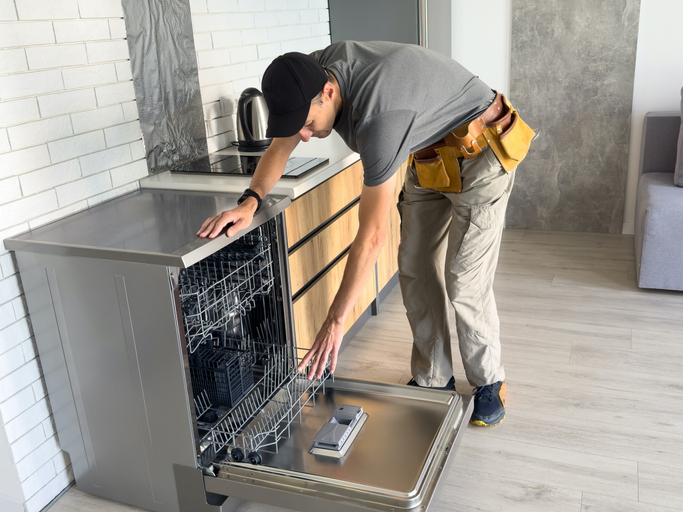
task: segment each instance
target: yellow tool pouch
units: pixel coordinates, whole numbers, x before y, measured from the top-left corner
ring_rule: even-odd
[[[509,173],[524,159],[536,134],[520,117],[518,113],[503,95],[497,93],[495,100],[484,113],[474,120],[449,133],[441,140],[425,148],[410,155],[409,165],[414,165],[420,186],[438,191],[458,193],[462,191],[462,181],[458,158],[473,159],[482,153],[482,148],[489,145],[505,171]]]
[[[503,131],[500,126],[493,126],[487,127],[485,132],[487,141],[496,156],[505,170],[509,172],[518,166],[521,161],[525,158],[531,143],[536,134],[519,116],[518,112],[512,108],[511,124]]]
[[[460,168],[455,149],[445,146],[433,149],[437,155],[432,158],[419,159],[411,155],[412,161],[416,171],[420,187],[431,189],[443,192],[453,192],[458,193],[462,191],[462,182],[460,172]]]

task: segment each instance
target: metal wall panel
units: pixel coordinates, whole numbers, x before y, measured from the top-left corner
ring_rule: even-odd
[[[123,0],[122,2],[139,117],[144,139],[147,163],[151,174],[167,170],[181,163],[203,157],[208,154],[193,32],[192,27],[189,0]]]

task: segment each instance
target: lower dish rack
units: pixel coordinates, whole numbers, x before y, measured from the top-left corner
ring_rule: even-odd
[[[300,422],[304,407],[314,406],[316,394],[325,392],[325,382],[331,375],[326,367],[321,379],[309,379],[310,363],[303,372],[298,372],[287,347],[275,346],[271,352],[271,356],[263,366],[263,376],[245,396],[230,410],[215,409],[204,392],[194,400],[198,416],[216,419],[211,423],[200,423],[200,432],[205,432],[200,442],[199,464],[205,469],[224,450],[231,460],[235,462],[247,461],[253,464],[260,464],[262,460],[260,452],[268,452],[277,453],[279,441],[289,437],[292,424]]]

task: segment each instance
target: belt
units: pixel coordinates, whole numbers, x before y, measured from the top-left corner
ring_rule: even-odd
[[[484,112],[470,122],[457,128],[435,143],[414,153],[411,156],[420,160],[437,157],[435,149],[447,146],[452,148],[457,158],[473,159],[482,152],[481,148],[489,145],[490,141],[485,135],[486,127],[495,127],[499,135],[503,132],[512,124],[511,107],[505,96],[500,93],[496,92],[495,99]]]

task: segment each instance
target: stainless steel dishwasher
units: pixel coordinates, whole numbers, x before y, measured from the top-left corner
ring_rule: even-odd
[[[283,210],[291,203],[287,197],[268,197],[245,235],[198,240],[195,233],[205,218],[236,205],[237,196],[173,191],[142,190],[116,199],[5,241],[6,248],[15,251],[61,446],[70,456],[79,490],[154,511],[225,511],[235,509],[241,498],[304,511],[428,511],[471,415],[471,404],[456,393],[325,376],[310,381],[295,369],[303,354],[294,339]]]

